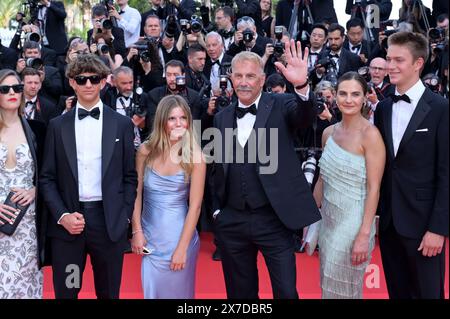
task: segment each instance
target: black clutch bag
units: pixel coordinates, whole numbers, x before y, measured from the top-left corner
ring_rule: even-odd
[[[15,203],[11,201],[11,197],[15,194],[14,192],[10,192],[4,202],[4,204],[14,208],[20,210],[13,223],[14,224],[9,224],[8,222],[1,218],[0,219],[4,224],[0,226],[0,231],[5,234],[9,236],[11,236],[15,231],[17,227],[27,210],[29,206],[30,205],[23,206],[19,204],[19,202]]]

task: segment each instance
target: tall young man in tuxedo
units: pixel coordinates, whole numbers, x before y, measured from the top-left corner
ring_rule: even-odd
[[[137,177],[135,169],[133,139],[133,124],[129,118],[121,115],[100,101],[100,90],[105,84],[109,70],[94,54],[79,55],[68,67],[66,73],[78,99],[77,105],[65,114],[52,120],[48,126],[40,184],[43,198],[49,211],[47,235],[51,238],[51,248],[54,290],[56,298],[77,298],[81,287],[81,281],[88,253],[93,267],[96,294],[98,299],[118,298],[122,274],[123,254],[127,245],[127,228],[132,215],[136,195]]]
[[[381,190],[379,213],[380,217],[379,239],[383,265],[390,299],[426,298],[444,298],[445,258],[445,239],[449,233],[449,205],[448,194],[449,172],[449,112],[448,101],[425,87],[419,77],[428,55],[429,48],[427,39],[423,35],[407,32],[399,32],[388,38],[387,67],[391,82],[395,87],[395,94],[379,103],[375,113],[375,123],[382,135],[386,146],[386,165]]]
[[[320,215],[315,204],[309,187],[300,169],[300,163],[294,149],[292,133],[296,128],[309,126],[315,114],[310,98],[307,77],[307,50],[302,58],[301,46],[293,41],[285,44],[287,60],[287,67],[277,61],[276,66],[280,69],[286,79],[296,87],[296,95],[262,93],[265,78],[262,59],[254,52],[243,52],[236,55],[232,62],[232,74],[231,78],[238,100],[215,115],[214,126],[222,134],[217,138],[214,150],[215,161],[212,175],[214,179],[213,217],[215,221],[215,233],[221,254],[228,299],[258,299],[258,279],[257,260],[258,250],[263,254],[269,271],[274,298],[298,299],[296,287],[296,268],[293,232],[320,219]],[[263,154],[271,154],[275,156],[266,162],[261,156],[261,149],[265,150]],[[235,128],[238,132],[230,138],[228,133]]]

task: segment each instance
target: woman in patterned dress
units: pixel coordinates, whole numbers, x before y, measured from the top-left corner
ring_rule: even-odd
[[[324,149],[320,162],[320,175],[314,191],[314,196],[319,207],[321,207],[322,219],[319,232],[319,240],[320,274],[322,293],[322,298],[327,299],[349,298],[358,299],[362,298],[363,284],[365,270],[371,259],[371,253],[374,247],[375,224],[374,219],[378,203],[380,186],[385,164],[385,147],[378,129],[362,116],[361,111],[366,100],[367,84],[364,79],[355,72],[348,72],[340,78],[337,87],[337,103],[342,115],[342,121],[326,128],[322,137],[322,142]]]
[[[15,72],[10,70],[0,70],[0,77],[0,299],[17,299],[22,298],[33,299],[42,298],[43,275],[40,269],[38,241],[40,237],[37,230],[36,200],[36,184],[37,168],[34,136],[26,121],[20,116],[23,108],[23,85]],[[21,205],[30,205],[13,234],[9,236],[1,232],[1,225],[13,222],[17,212],[11,207],[3,204],[6,198],[12,190],[15,194],[11,199]]]

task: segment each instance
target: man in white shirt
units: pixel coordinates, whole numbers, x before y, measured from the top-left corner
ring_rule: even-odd
[[[50,122],[47,132],[43,165],[40,178],[41,194],[48,209],[49,215],[44,215],[42,225],[47,228],[46,235],[51,238],[51,250],[55,298],[76,299],[81,288],[80,284],[88,253],[92,262],[97,299],[114,299],[119,298],[123,259],[123,254],[127,246],[127,231],[133,212],[136,194],[137,178],[134,159],[133,135],[133,125],[130,119],[105,106],[100,99],[100,91],[105,84],[109,70],[96,55],[87,54],[80,56],[68,65],[67,75],[78,100],[76,107]],[[72,282],[79,284],[68,284],[68,271],[72,271]]]
[[[141,16],[138,10],[129,6],[128,5],[128,0],[117,0],[117,3],[120,9],[119,13],[114,6],[111,6],[109,12],[110,16],[115,17],[117,20],[118,26],[124,30],[125,45],[128,49],[132,45],[139,40],[141,23]]]
[[[388,38],[387,67],[391,83],[395,86],[395,94],[379,103],[375,115],[375,124],[380,131],[386,146],[386,165],[381,188],[379,215],[379,235],[381,254],[390,299],[444,299],[445,264],[445,239],[449,233],[449,202],[448,195],[449,165],[449,112],[448,101],[424,86],[420,79],[420,74],[428,57],[429,47],[428,40],[421,34],[409,32],[397,32]]]
[[[276,61],[276,66],[296,89],[296,95],[270,94],[261,92],[265,81],[262,58],[252,52],[241,52],[232,60],[232,73],[231,78],[238,100],[214,116],[214,127],[220,130],[221,138],[214,138],[215,158],[212,176],[214,183],[213,213],[215,234],[220,251],[228,298],[235,299],[258,299],[258,289],[257,255],[259,250],[264,256],[270,275],[274,298],[297,299],[298,295],[296,288],[296,263],[292,231],[311,224],[319,220],[320,216],[307,183],[300,169],[300,163],[294,150],[292,133],[295,129],[309,126],[315,114],[309,94],[307,75],[307,52],[302,59],[300,42],[295,46],[294,41],[285,44],[287,66]],[[271,159],[263,158],[267,153],[271,155]],[[256,151],[264,148],[264,155]],[[234,127],[237,129],[234,134],[230,135]]]

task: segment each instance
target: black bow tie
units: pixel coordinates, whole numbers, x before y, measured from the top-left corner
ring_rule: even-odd
[[[216,64],[220,66],[220,61],[218,60],[214,61],[211,61],[212,65],[213,67],[215,63]]]
[[[121,10],[120,9],[119,14],[122,14],[126,12],[122,10]]]
[[[117,100],[119,98],[124,98],[127,102],[130,97],[131,96],[124,96],[123,94],[119,93],[117,96]]]
[[[329,56],[331,58],[335,58],[339,59],[339,55],[338,54],[334,54],[330,53]]]
[[[396,103],[402,100],[408,103],[411,103],[411,101],[409,97],[405,94],[401,95],[398,95],[392,94],[391,97],[394,103]]]
[[[312,56],[317,56],[320,54],[317,52],[310,52],[309,55]]]
[[[26,103],[26,107],[30,107],[29,106],[33,108],[37,107],[36,106],[36,102],[28,101]]]
[[[258,114],[257,113],[257,109],[255,104],[253,104],[249,107],[245,108],[240,107],[236,107],[236,115],[239,119],[246,115],[244,114],[250,113],[254,115]]]
[[[99,119],[100,115],[100,110],[98,106],[90,111],[80,108],[78,110],[78,116],[79,120],[82,120],[88,116],[90,116],[97,120]]]
[[[352,50],[359,50],[361,48],[361,44],[354,46],[352,46]]]

